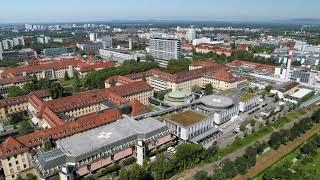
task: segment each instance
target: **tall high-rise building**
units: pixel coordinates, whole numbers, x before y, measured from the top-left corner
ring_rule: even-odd
[[[13,40],[11,39],[6,39],[2,40],[2,42],[3,50],[7,50],[12,49],[14,45],[13,44]]]
[[[284,79],[289,80],[290,80],[290,71],[293,55],[293,46],[290,46],[290,48],[288,58],[287,65],[286,74],[286,78]]]
[[[97,39],[97,35],[98,37],[97,33],[93,33],[89,34],[90,41],[96,41]]]
[[[25,46],[24,37],[16,37],[14,38],[13,39],[13,46],[15,46],[20,45]]]
[[[2,43],[0,43],[0,60],[4,59],[2,57],[3,48],[2,50]]]
[[[129,50],[132,50],[133,49],[132,44],[132,39],[130,37],[129,42]]]
[[[103,45],[103,49],[106,48],[112,48],[112,37],[110,36],[104,36],[99,38],[95,41],[101,42]]]
[[[192,40],[196,39],[196,31],[192,28],[193,29],[189,29],[186,34],[186,39],[189,41],[194,41]]]
[[[151,38],[150,40],[149,47],[149,51],[150,53],[157,62],[158,62],[161,67],[167,67],[169,60],[177,60],[181,58],[181,42],[179,39],[167,38]]]

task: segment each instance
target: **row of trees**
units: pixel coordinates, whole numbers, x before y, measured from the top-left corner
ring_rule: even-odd
[[[275,50],[275,46],[271,45],[261,45],[259,46],[252,46],[249,48],[251,53],[266,53],[270,54]]]
[[[176,156],[169,158],[162,154],[158,154],[155,162],[151,163],[145,163],[143,167],[137,166],[139,165],[134,165],[129,168],[122,168],[119,173],[120,179],[122,180],[145,179],[165,179],[169,178],[177,173],[182,171],[199,163],[205,161],[211,161],[216,151],[214,148],[209,148],[208,150],[204,149],[201,145],[195,144],[182,144],[177,147]]]
[[[251,62],[266,64],[276,65],[278,63],[274,60],[269,58],[260,57],[258,56],[254,56],[254,54],[250,52],[242,50],[235,50],[237,51],[233,51],[231,55],[228,59],[229,59],[229,61],[237,60],[241,60]]]
[[[268,142],[269,146],[274,149],[278,149],[281,144],[284,144],[288,142],[288,141],[292,141],[308,130],[312,128],[313,124],[318,122],[318,119],[310,118],[305,118],[303,119],[297,123],[295,123],[293,127],[291,129],[287,130],[282,130],[272,133],[272,134],[269,141]]]
[[[8,97],[14,97],[24,95],[36,90],[38,90],[47,89],[49,92],[51,97],[55,99],[60,97],[64,96],[64,89],[59,82],[53,81],[46,78],[38,80],[35,77],[34,80],[28,83],[27,83],[21,88],[17,86],[12,86],[8,88]]]
[[[126,75],[134,73],[143,72],[154,68],[158,68],[158,64],[155,62],[149,62],[151,61],[144,62],[140,62],[140,63],[133,60],[129,61],[126,61],[121,65],[117,67],[113,67],[108,69],[105,69],[98,71],[91,72],[83,78],[83,84],[84,88],[89,89],[104,88],[104,82],[106,78],[116,75]]]
[[[216,170],[210,178],[211,179],[230,179],[236,176],[236,175],[244,173],[250,168],[256,164],[256,158],[257,154],[261,154],[263,152],[262,147],[264,150],[265,144],[263,143],[259,143],[255,145],[248,147],[245,151],[244,155],[237,158],[234,161],[226,160],[222,163],[221,167]]]
[[[201,61],[205,60],[214,59],[216,62],[221,64],[227,61],[228,60],[226,56],[224,54],[220,55],[215,53],[216,52],[211,52],[207,54],[196,53],[194,49],[193,54],[193,60],[196,61]]]

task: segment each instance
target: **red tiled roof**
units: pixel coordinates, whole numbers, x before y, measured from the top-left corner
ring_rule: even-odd
[[[167,73],[156,69],[154,69],[144,72],[131,74],[124,77],[127,77],[134,80],[139,79],[140,79],[145,76],[147,77],[150,76],[157,75],[166,80],[172,82],[178,83],[190,80],[201,77],[202,76],[205,74],[219,70],[226,70],[228,69],[227,66],[221,64],[217,64],[213,65],[212,63],[212,65],[198,69],[196,69],[188,71],[181,72],[174,74]]]
[[[124,97],[139,93],[146,91],[150,91],[153,90],[153,87],[152,87],[147,83],[143,81],[136,81],[134,82],[120,86],[115,86],[108,89],[108,90],[113,92],[114,93],[123,97]]]
[[[49,97],[49,93],[45,90],[40,90],[38,91],[34,91],[32,92],[28,95],[19,96],[10,98],[8,98],[0,100],[0,107],[4,107],[8,106],[15,105],[23,103],[26,103],[28,100],[28,96],[30,96],[34,95],[40,98]]]
[[[149,109],[146,107],[148,106],[146,106],[139,101],[138,100],[135,100],[131,101],[131,106],[132,110],[130,114],[131,116],[135,116],[140,115],[144,113],[149,112]]]
[[[81,118],[76,121],[66,123],[61,126],[57,126],[53,128],[37,131],[26,135],[20,136],[16,138],[9,138],[0,145],[0,158],[4,158],[27,151],[31,148],[38,146],[42,144],[42,140],[50,138],[51,139],[56,140],[82,132],[104,125],[113,122],[122,118],[120,111],[116,109],[107,110],[99,114],[92,114],[88,116]]]
[[[16,76],[20,76],[24,73],[23,72],[29,73],[33,73],[40,72],[47,69],[64,69],[71,65],[72,66],[83,66],[84,64],[82,61],[78,60],[64,60],[66,61],[61,61],[44,64],[38,64],[25,66],[12,68],[5,69],[3,72],[3,74],[9,77]]]
[[[84,65],[81,67],[80,68],[80,72],[87,72],[101,69],[114,67],[116,64],[110,61],[109,62],[99,63],[92,64],[88,65]]]
[[[203,66],[201,67],[213,66],[217,65],[216,61],[212,59],[211,60],[205,61],[194,61],[192,62],[192,66]]]
[[[238,67],[243,66],[247,66],[252,68],[256,70],[262,70],[264,69],[271,73],[273,73],[275,68],[275,66],[266,64],[263,64],[251,62],[245,61],[236,60],[232,61],[229,65]]]
[[[105,82],[110,83],[112,83],[112,81],[117,82],[122,84],[126,84],[131,83],[136,81],[134,80],[133,80],[125,76],[115,75],[117,76],[112,76],[105,80]]]
[[[237,81],[237,78],[235,77],[229,72],[225,70],[221,70],[217,71],[211,74],[211,76],[215,79],[217,79],[223,81],[229,82],[233,82]]]
[[[33,80],[33,78],[27,76],[24,76],[20,77],[12,77],[0,79],[0,85],[14,84],[15,83],[28,82]]]

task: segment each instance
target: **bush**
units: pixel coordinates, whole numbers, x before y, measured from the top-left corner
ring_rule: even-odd
[[[127,166],[135,162],[136,160],[136,158],[132,157],[130,157],[126,159],[121,162],[122,167],[123,166]]]
[[[121,169],[121,166],[117,164],[116,164],[109,166],[103,169],[99,175],[99,176],[103,176],[108,174],[111,173],[118,171]]]

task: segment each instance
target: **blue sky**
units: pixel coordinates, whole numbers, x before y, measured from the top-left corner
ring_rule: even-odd
[[[293,18],[320,18],[320,0],[1,0],[0,5],[0,23],[17,22],[41,22],[84,21],[135,20],[155,19],[160,20],[273,20]]]

